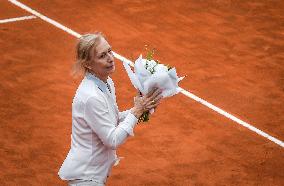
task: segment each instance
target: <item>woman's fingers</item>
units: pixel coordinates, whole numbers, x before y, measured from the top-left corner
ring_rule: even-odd
[[[152,108],[150,109],[155,108],[160,104],[160,100],[158,101],[153,105],[152,104]]]
[[[161,99],[162,98],[163,98],[162,92],[156,92],[158,93],[154,93],[150,99],[150,100],[152,103],[157,101]]]
[[[155,102],[156,102],[160,101],[163,97],[163,95],[161,93],[157,95],[153,100]]]
[[[156,97],[162,93],[162,91],[158,89],[156,90],[155,90],[153,94],[147,99],[152,100],[156,99]]]
[[[163,97],[161,93],[157,95],[152,99],[148,99],[146,105],[146,109],[151,109],[155,107],[160,104],[160,102]]]
[[[141,104],[141,108],[142,106],[144,111],[149,110],[158,106],[156,105],[159,105],[160,101],[163,97],[162,95],[162,91],[160,89],[156,88],[154,88],[154,89],[144,96],[142,97],[141,102],[142,100]]]
[[[154,88],[154,89],[150,91],[150,92],[146,94],[146,97],[149,98],[153,95],[154,92],[158,90],[158,88]]]
[[[161,101],[161,99],[148,106],[147,107],[148,110],[150,110],[157,107],[160,103]]]

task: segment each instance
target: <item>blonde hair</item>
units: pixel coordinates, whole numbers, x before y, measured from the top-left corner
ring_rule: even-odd
[[[76,61],[74,65],[73,66],[73,70],[72,72],[73,76],[84,75],[88,71],[87,67],[91,62],[95,53],[96,53],[96,48],[98,45],[101,39],[101,38],[105,38],[103,34],[100,32],[96,32],[93,34],[85,34],[80,37],[76,46]]]

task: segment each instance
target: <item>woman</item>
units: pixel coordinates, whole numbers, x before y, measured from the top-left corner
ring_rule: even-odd
[[[116,101],[115,92],[115,88],[112,80],[109,76],[115,71],[114,57],[111,48],[109,44],[101,33],[83,35],[79,40],[77,47],[77,60],[75,66],[75,71],[82,70],[85,76],[78,88],[74,97],[72,105],[72,125],[71,148],[58,173],[61,179],[67,180],[69,185],[97,185],[102,186],[104,185],[113,165],[119,161],[116,155],[116,150],[129,136],[133,136],[133,129],[142,113],[156,107],[159,104],[162,97],[160,90],[156,89],[144,96],[137,96],[134,100],[134,106],[129,110],[123,112],[119,112]]]

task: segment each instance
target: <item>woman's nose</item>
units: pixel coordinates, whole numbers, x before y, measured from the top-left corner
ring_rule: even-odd
[[[112,62],[114,61],[114,56],[112,52],[110,53],[108,53],[108,58],[109,60],[107,61]]]

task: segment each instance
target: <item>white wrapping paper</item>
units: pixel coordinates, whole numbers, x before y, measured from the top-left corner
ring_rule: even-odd
[[[173,68],[169,70],[168,69],[165,65],[161,64],[157,65],[155,61],[148,61],[148,67],[154,67],[155,71],[152,75],[145,67],[146,63],[146,59],[143,59],[141,54],[138,59],[135,62],[134,68],[134,72],[132,71],[130,66],[127,63],[123,61],[124,68],[125,68],[128,75],[133,86],[138,90],[144,95],[151,91],[154,88],[159,88],[162,92],[163,97],[169,97],[174,95],[178,93],[179,92],[178,87],[178,82],[183,78],[179,78],[177,75],[175,68]]]

